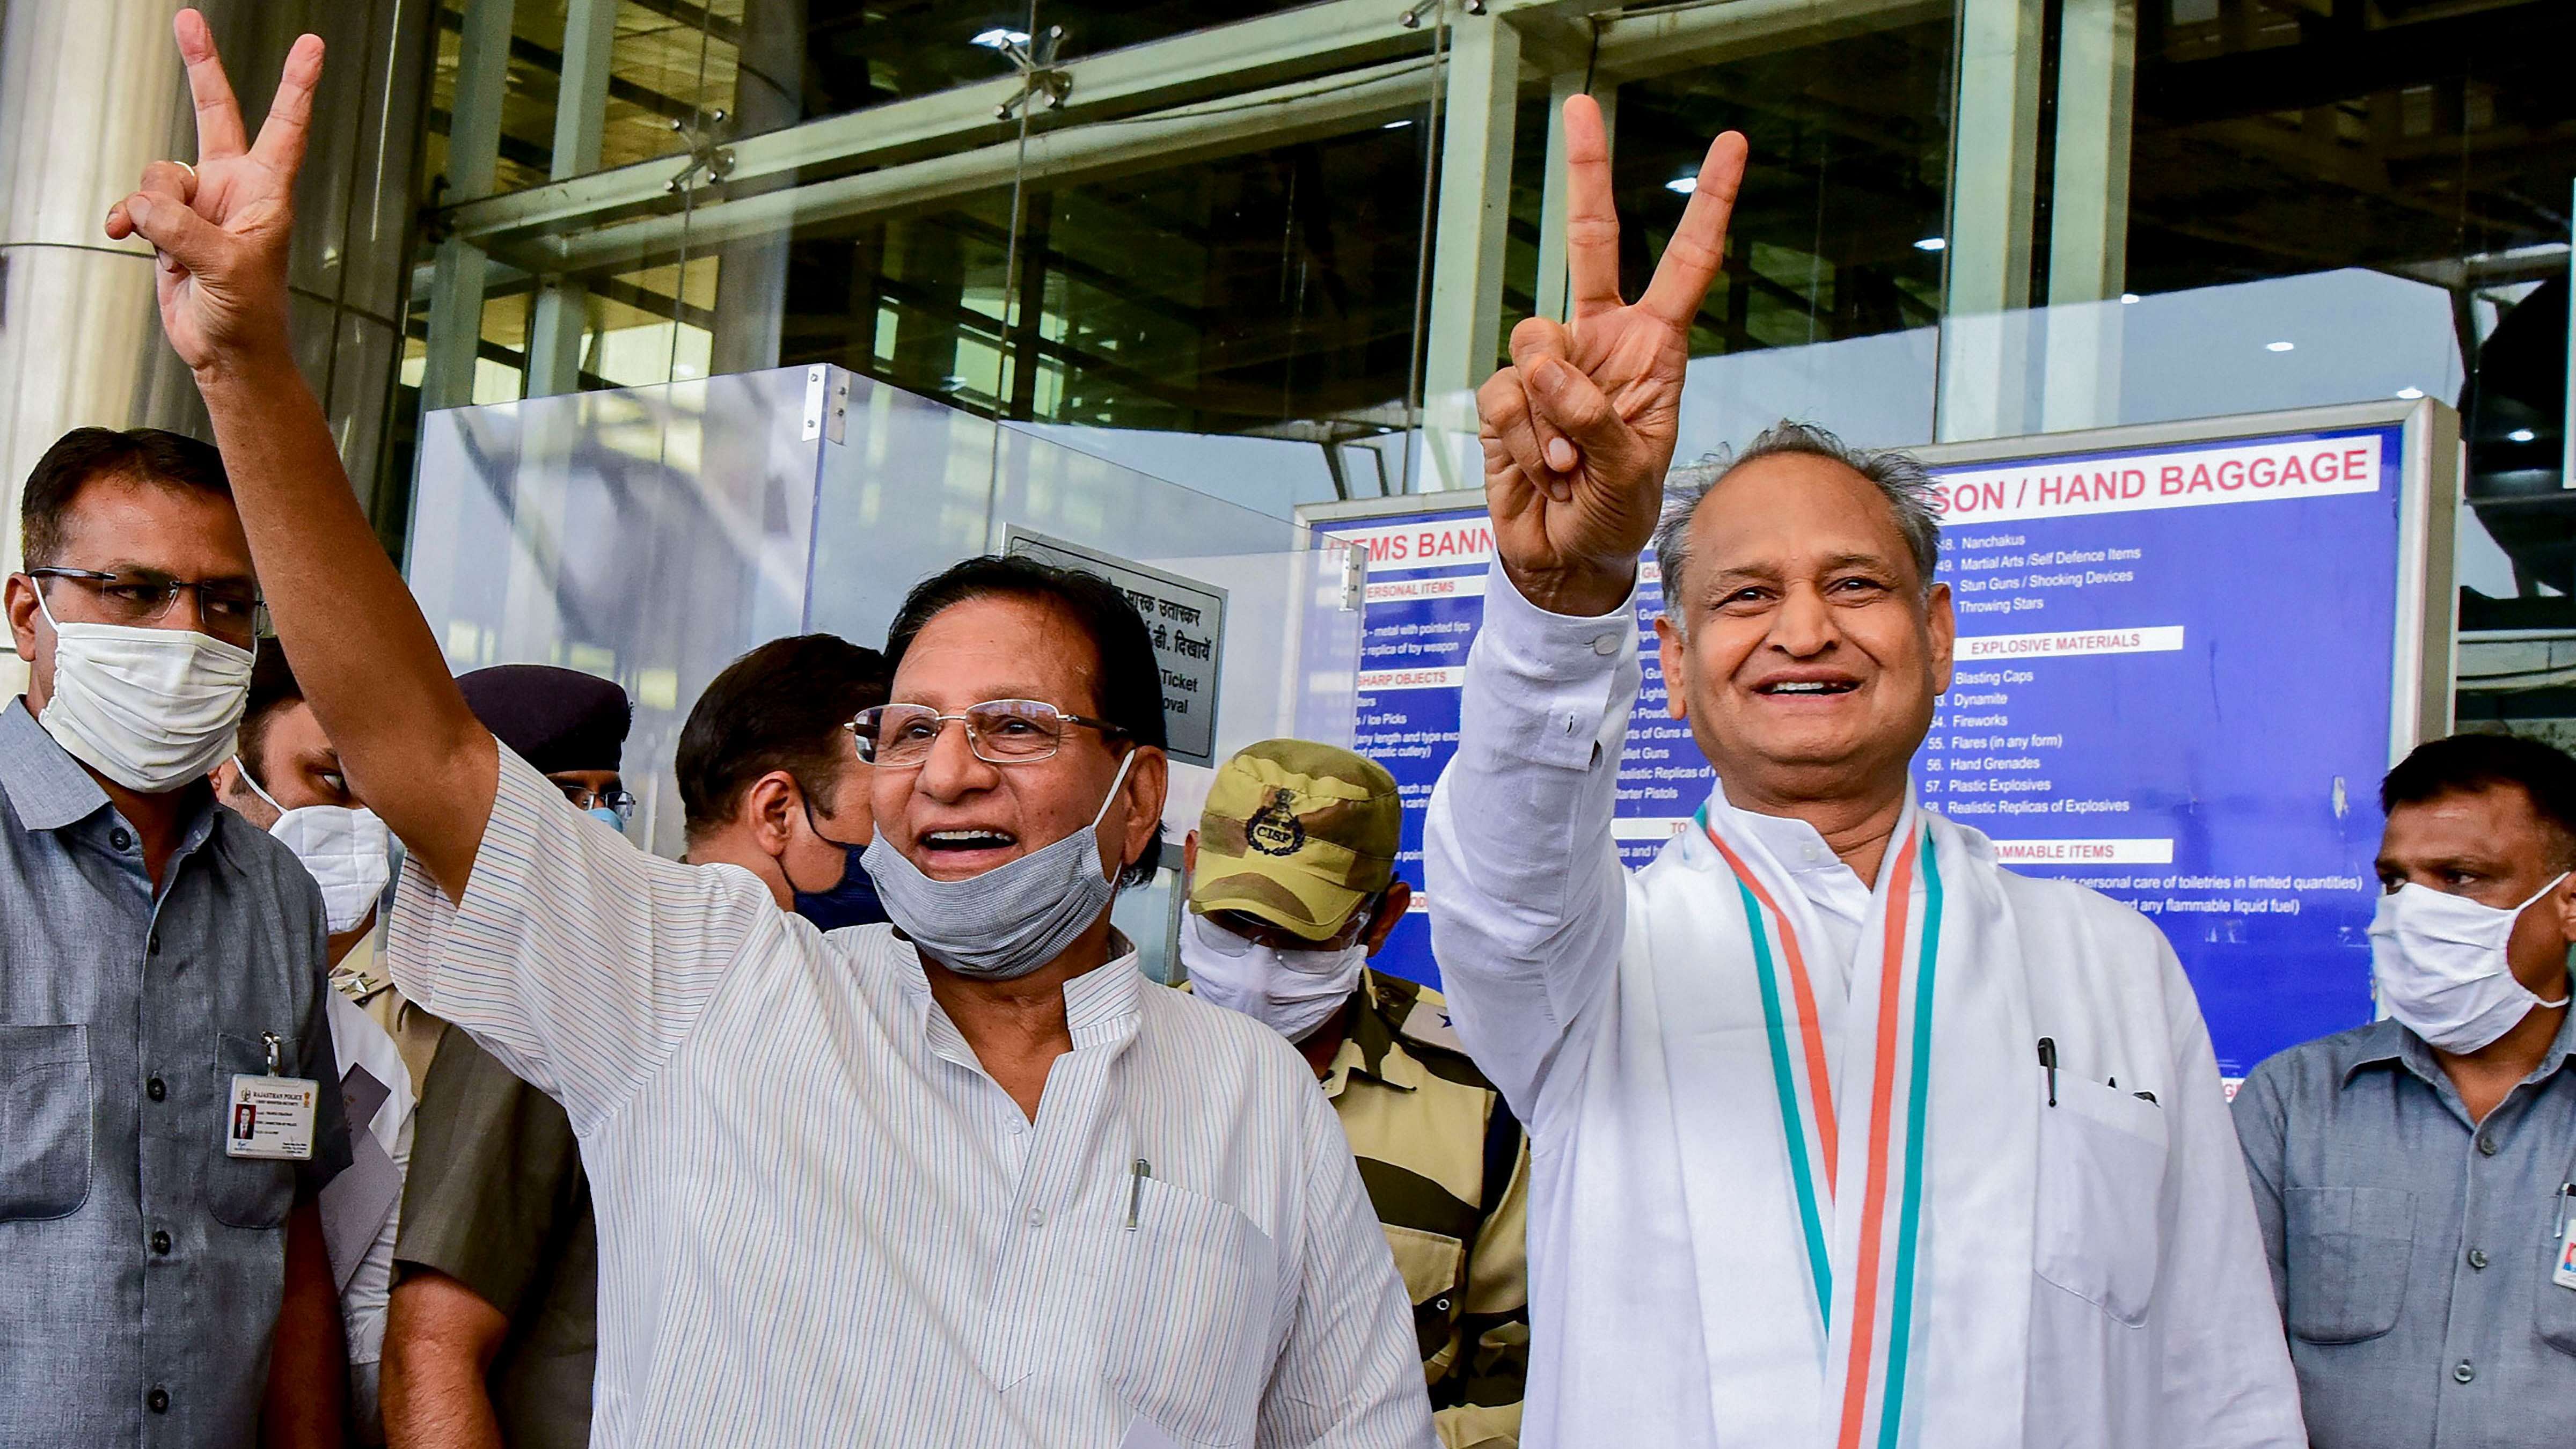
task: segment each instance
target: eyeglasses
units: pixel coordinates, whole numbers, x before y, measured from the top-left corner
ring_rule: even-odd
[[[926,763],[946,722],[962,722],[975,757],[993,764],[1016,764],[1046,759],[1056,754],[1069,726],[1093,729],[1110,738],[1128,733],[1121,727],[1106,721],[1064,712],[1041,700],[1003,699],[976,704],[958,714],[943,714],[930,707],[916,704],[892,704],[865,709],[845,727],[855,735],[861,760],[888,769],[916,768]]]
[[[559,784],[565,797],[575,808],[585,810],[604,807],[613,811],[622,819],[631,819],[638,802],[634,795],[623,789],[613,789],[600,793],[579,785]]]
[[[34,567],[25,571],[30,578],[69,580],[86,588],[98,601],[106,622],[123,626],[152,626],[165,619],[182,593],[194,591],[204,631],[215,637],[248,648],[266,628],[265,604],[255,586],[242,580],[185,581],[152,571],[113,572],[55,567]]]

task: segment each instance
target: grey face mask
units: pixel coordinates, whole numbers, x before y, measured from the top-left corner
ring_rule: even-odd
[[[1020,978],[1047,964],[1096,921],[1115,895],[1115,881],[1100,870],[1098,831],[1136,756],[1130,749],[1090,827],[975,876],[955,881],[933,880],[888,843],[888,834],[881,828],[861,858],[889,918],[926,955],[964,977],[999,981]]]

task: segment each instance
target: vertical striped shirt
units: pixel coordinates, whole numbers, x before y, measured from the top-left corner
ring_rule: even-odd
[[[402,988],[566,1106],[592,1179],[601,1255],[595,1445],[1115,1445],[1157,1431],[1182,1445],[1426,1446],[1433,1441],[1406,1301],[1336,1120],[1295,1051],[1254,1021],[1147,985],[1128,961],[1113,962],[1065,986],[1072,1050],[1054,1061],[1034,1123],[990,1077],[930,993],[918,956],[885,925],[819,934],[738,867],[685,867],[636,852],[505,750],[493,813],[463,899],[454,905],[407,863],[389,952]]]

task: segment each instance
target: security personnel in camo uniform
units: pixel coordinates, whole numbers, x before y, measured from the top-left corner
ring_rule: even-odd
[[[1393,875],[1402,819],[1396,783],[1382,767],[1348,750],[1281,738],[1249,746],[1221,766],[1185,853],[1192,880],[1180,956],[1199,997],[1260,1019],[1299,1047],[1335,1106],[1411,1300],[1440,1438],[1447,1449],[1517,1446],[1528,1344],[1525,1233],[1528,1156],[1525,1136],[1500,1095],[1467,1058],[1449,1027],[1439,992],[1365,967],[1408,908],[1410,889]]]

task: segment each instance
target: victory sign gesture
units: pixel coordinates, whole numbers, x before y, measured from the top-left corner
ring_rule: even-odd
[[[292,221],[292,186],[303,157],[324,47],[318,36],[302,35],[290,52],[268,115],[254,144],[247,140],[243,116],[203,16],[184,8],[173,22],[194,101],[198,140],[196,164],[160,160],[145,167],[140,188],[110,209],[104,230],[115,241],[139,235],[155,247],[158,303],[166,334],[183,360],[200,372],[245,347],[286,349],[288,239]]]
[[[1511,333],[1513,365],[1497,372],[1477,393],[1488,500],[1497,551],[1508,575],[1528,598],[1553,612],[1589,616],[1615,609],[1632,587],[1636,557],[1650,537],[1661,506],[1662,479],[1674,452],[1689,327],[1720,267],[1729,217],[1744,174],[1747,144],[1735,131],[1718,136],[1706,153],[1695,190],[1644,294],[1632,305],[1619,296],[1618,233],[1606,139],[1598,105],[1579,94],[1565,102],[1570,323],[1530,317]]]

